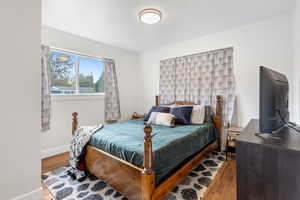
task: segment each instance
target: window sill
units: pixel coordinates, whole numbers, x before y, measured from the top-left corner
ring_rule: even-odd
[[[56,101],[70,101],[93,100],[104,100],[105,96],[105,93],[87,93],[85,94],[51,94],[51,100]]]

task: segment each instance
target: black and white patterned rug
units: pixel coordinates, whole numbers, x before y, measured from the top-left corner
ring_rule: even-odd
[[[93,175],[89,175],[89,176],[80,180],[73,180],[70,176],[65,174],[66,167],[64,167],[42,175],[42,180],[44,184],[48,189],[56,200],[124,200],[128,199],[115,190],[110,186]],[[224,153],[213,151],[205,158],[199,166],[198,166],[166,197],[166,200],[198,200],[203,198],[205,192],[218,171],[222,165],[224,161]]]

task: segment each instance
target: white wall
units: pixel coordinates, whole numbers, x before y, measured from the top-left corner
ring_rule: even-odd
[[[291,83],[293,83],[292,68],[292,14],[285,14],[287,15],[277,16],[270,19],[247,25],[223,32],[212,34],[192,40],[174,44],[142,53],[141,56],[140,78],[141,86],[139,92],[141,99],[139,102],[139,112],[145,112],[150,106],[154,104],[154,96],[159,93],[159,61],[163,59],[180,56],[232,46],[234,47],[234,69],[237,86],[236,90],[237,94],[237,110],[238,124],[244,126],[252,118],[258,118],[259,110],[259,75],[258,66],[262,65],[267,66],[287,74]],[[293,100],[294,95],[293,88],[293,84],[291,84],[291,111],[294,107]]]
[[[122,118],[123,121],[130,118],[132,113],[137,110],[137,86],[136,82],[137,76],[137,69],[139,61],[139,57],[136,53],[117,48],[94,41],[60,31],[47,27],[42,27],[42,43],[55,47],[91,55],[102,57],[111,58],[115,60],[119,86]],[[80,97],[54,98],[52,102],[52,119],[50,131],[43,133],[42,140],[43,157],[52,155],[63,152],[68,150],[71,136],[71,113],[75,111],[79,112],[80,124],[85,125],[100,123],[103,123],[104,119],[104,96],[82,96]]]
[[[0,17],[1,33],[0,42],[1,46],[0,51],[0,58],[1,62],[0,67],[1,72],[0,85],[1,96],[0,101],[0,109],[1,113],[0,118],[1,129],[0,150],[1,154],[0,159],[0,199],[6,200],[15,198],[24,199],[38,200],[42,199],[41,193],[40,176],[41,167],[40,160],[40,154],[41,150],[40,143],[41,136],[40,125],[40,92],[41,88],[40,81],[40,56],[41,4],[40,0],[29,0],[25,1],[13,0],[2,0],[0,8]],[[24,8],[31,8],[29,10]]]
[[[296,111],[295,119],[298,124],[300,124],[300,1],[298,0],[297,1],[297,3],[294,15],[294,55],[293,53],[294,59],[294,78],[295,90],[294,88],[295,94],[295,113]]]

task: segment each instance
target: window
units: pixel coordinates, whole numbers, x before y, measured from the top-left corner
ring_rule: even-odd
[[[100,59],[81,55],[65,51],[51,49],[49,57],[50,66],[51,88],[51,94],[68,94],[91,93],[104,93],[104,62]]]
[[[104,72],[103,74],[104,65],[102,61],[85,57],[79,57],[79,93],[104,93]]]
[[[54,51],[50,51],[49,60],[50,58],[50,71],[51,93],[54,94],[72,94],[76,93],[76,55],[63,52]]]

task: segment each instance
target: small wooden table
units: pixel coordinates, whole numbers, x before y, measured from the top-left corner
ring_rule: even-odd
[[[226,154],[226,161],[227,159],[228,152],[231,153],[235,153],[236,151],[236,138],[239,136],[243,129],[242,127],[230,126],[232,127],[227,128],[227,131],[226,146],[225,150]]]
[[[143,118],[145,117],[145,114],[139,114],[136,112],[134,112],[132,116],[132,120]]]

